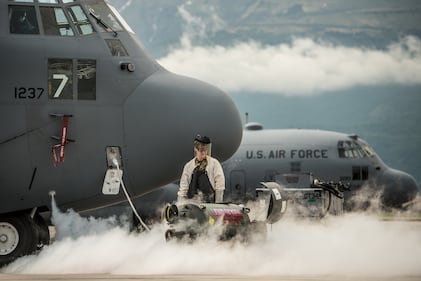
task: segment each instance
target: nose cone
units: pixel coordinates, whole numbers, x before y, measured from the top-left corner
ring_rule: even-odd
[[[383,205],[388,207],[399,208],[404,204],[413,200],[416,196],[419,190],[416,182],[414,178],[410,175],[404,172],[398,170],[392,169],[388,169],[384,174],[381,181],[384,188],[383,193],[381,198]]]
[[[126,101],[124,108],[125,147],[123,156],[127,161],[128,176],[133,183],[149,190],[156,187],[166,184],[179,178],[184,164],[193,157],[193,140],[196,134],[206,135],[212,140],[212,155],[222,162],[227,159],[238,149],[242,136],[242,127],[240,115],[232,100],[222,91],[206,83],[193,79],[181,76],[163,70],[155,73],[145,80]]]

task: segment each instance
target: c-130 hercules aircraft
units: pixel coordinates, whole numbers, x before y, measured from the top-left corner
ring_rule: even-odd
[[[324,181],[350,183],[350,190],[344,192],[346,209],[352,209],[364,206],[353,206],[355,201],[352,197],[361,191],[362,187],[367,187],[361,201],[369,201],[369,196],[378,196],[380,205],[387,208],[401,208],[415,199],[419,191],[418,185],[414,177],[405,172],[387,166],[369,145],[368,143],[357,135],[323,130],[297,129],[263,129],[263,125],[255,122],[246,123],[241,144],[239,148],[231,158],[223,163],[224,170],[226,174],[226,194],[233,201],[247,197],[249,193],[253,193],[253,188],[261,181],[275,181],[278,174],[289,174],[310,173]]]
[[[242,137],[241,118],[232,100],[219,89],[197,80],[170,73],[149,56],[133,32],[113,7],[103,0],[5,0],[0,2],[0,59],[1,63],[0,98],[0,152],[2,164],[0,171],[0,265],[31,252],[49,241],[48,227],[39,213],[49,209],[50,201],[49,192],[55,190],[57,203],[60,208],[72,208],[79,211],[112,205],[127,200],[121,192],[115,196],[104,195],[100,190],[113,179],[112,173],[116,168],[121,169],[128,191],[132,197],[137,197],[178,178],[183,165],[191,157],[191,140],[198,132],[211,136],[215,142],[214,153],[221,160],[227,160],[238,148]],[[104,177],[110,170],[112,175],[104,182]]]

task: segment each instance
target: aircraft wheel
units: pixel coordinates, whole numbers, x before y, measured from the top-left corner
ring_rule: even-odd
[[[49,245],[50,243],[50,235],[48,225],[45,221],[43,217],[38,213],[36,213],[33,219],[33,222],[36,224],[38,232],[38,243],[37,248],[40,249],[45,245]]]
[[[12,214],[0,216],[0,267],[11,262],[17,258],[24,255],[30,254],[37,249],[39,234],[32,221],[29,214],[21,213],[23,214],[12,215]]]

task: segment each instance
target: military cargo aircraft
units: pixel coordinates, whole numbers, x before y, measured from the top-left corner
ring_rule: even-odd
[[[387,166],[368,144],[368,143],[355,134],[347,134],[333,131],[302,129],[263,129],[263,125],[255,122],[246,123],[243,133],[243,137],[239,148],[233,156],[222,164],[225,173],[226,185],[224,196],[224,202],[242,203],[254,198],[256,188],[262,182],[278,181],[278,175],[287,175],[293,180],[298,178],[291,175],[311,173],[315,177],[325,182],[341,182],[350,185],[350,190],[344,192],[344,210],[354,210],[358,208],[366,208],[371,200],[377,200],[380,206],[391,208],[402,208],[417,197],[419,188],[413,176]],[[136,200],[136,205],[144,216],[151,218],[158,215],[161,208],[166,202],[171,202],[177,199],[178,187],[176,183],[172,183]],[[357,205],[354,198],[365,186],[364,192]]]
[[[231,158],[223,163],[226,176],[227,195],[232,199],[247,197],[247,193],[251,193],[254,186],[262,181],[274,181],[279,174],[303,173],[310,173],[326,182],[337,182],[350,183],[350,192],[345,192],[345,202],[362,187],[366,186],[368,190],[378,192],[382,206],[399,208],[415,198],[419,191],[415,178],[404,172],[388,167],[367,143],[357,135],[321,130],[297,129],[264,129],[260,123],[248,123],[245,127],[242,141],[238,150]]]
[[[0,154],[1,158],[0,181],[0,264],[7,263],[17,257],[31,252],[49,240],[47,225],[39,214],[50,207],[49,191],[55,190],[57,205],[64,209],[71,208],[78,211],[116,204],[127,200],[121,192],[113,196],[103,194],[100,189],[112,184],[114,172],[122,173],[129,195],[134,198],[177,179],[190,154],[192,140],[197,133],[209,135],[215,140],[214,153],[222,160],[228,159],[238,148],[242,135],[241,118],[233,102],[224,92],[204,82],[170,73],[149,56],[137,37],[115,9],[104,0],[2,0],[0,4],[0,90]]]

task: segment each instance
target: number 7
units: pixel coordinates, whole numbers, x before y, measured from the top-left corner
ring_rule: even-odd
[[[68,78],[65,74],[53,74],[53,79],[60,79],[62,80],[59,85],[56,91],[53,96],[54,98],[58,98],[61,94],[66,84],[69,79]]]

